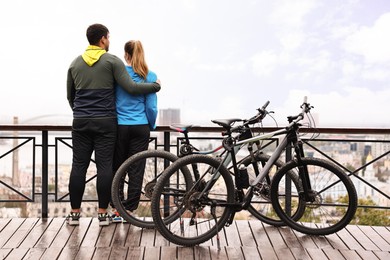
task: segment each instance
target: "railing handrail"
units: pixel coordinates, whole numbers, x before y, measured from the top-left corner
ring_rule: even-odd
[[[11,132],[41,132],[41,138],[42,136],[41,144],[34,144],[34,146],[40,146],[42,150],[42,196],[42,217],[47,219],[48,215],[48,148],[53,145],[48,143],[48,136],[49,132],[71,132],[72,128],[70,125],[26,125],[28,124],[17,125],[11,124],[13,125],[0,125],[0,138],[16,138]],[[300,128],[300,132],[307,133],[335,134],[356,135],[390,135],[390,128],[343,128]],[[163,144],[164,150],[170,151],[170,144],[171,132],[176,132],[168,126],[159,126],[152,132],[160,132],[164,134],[164,139]],[[213,126],[191,126],[191,132],[210,133],[219,133],[223,131],[223,127]],[[266,133],[282,129],[282,127],[258,127],[253,130]],[[338,141],[347,140],[344,138],[333,138],[329,140]],[[385,136],[381,142],[390,142]],[[5,131],[11,133],[10,135],[2,133]],[[389,194],[385,196],[390,200]],[[317,137],[315,141],[321,141]],[[386,154],[390,153],[388,150]]]
[[[378,128],[374,127],[370,128],[350,127],[329,127],[307,128],[303,127],[299,129],[301,132],[314,133],[339,134],[381,134],[390,135],[390,128]],[[22,124],[14,125],[0,125],[0,131],[71,131],[72,127],[69,125],[26,125]],[[215,126],[195,126],[191,128],[191,132],[219,132],[224,128]],[[168,126],[157,126],[154,131],[159,132],[174,131]],[[258,129],[264,132],[269,132],[281,129],[284,127],[262,127]]]

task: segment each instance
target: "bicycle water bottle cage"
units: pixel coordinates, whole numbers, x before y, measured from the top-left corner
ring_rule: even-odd
[[[230,119],[226,119],[216,120],[211,120],[212,122],[221,126],[229,133],[231,129],[233,123],[237,122],[242,121],[242,119],[234,118]]]

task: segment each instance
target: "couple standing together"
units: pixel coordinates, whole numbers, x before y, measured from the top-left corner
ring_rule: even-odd
[[[89,44],[85,52],[74,59],[69,68],[67,78],[67,98],[73,112],[72,135],[73,151],[72,167],[69,182],[69,188],[71,211],[67,217],[67,224],[72,225],[79,225],[82,198],[85,188],[86,174],[93,151],[94,152],[97,171],[98,219],[100,225],[108,225],[111,221],[111,215],[107,210],[111,200],[111,186],[113,175],[122,163],[130,156],[148,148],[150,133],[156,126],[157,108],[157,97],[155,93],[161,89],[157,75],[149,70],[145,61],[143,48],[140,41],[129,41],[124,46],[126,66],[117,56],[108,53],[110,43],[109,38],[109,30],[103,24],[93,24],[88,27],[86,34]],[[134,181],[133,185],[129,185],[129,194],[132,198],[132,205],[128,205],[128,210],[136,209],[140,197],[142,182],[142,176],[132,176],[129,181]],[[140,165],[140,169],[137,174],[143,175],[144,165]]]

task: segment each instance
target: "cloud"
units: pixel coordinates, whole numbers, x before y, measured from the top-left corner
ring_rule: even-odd
[[[275,53],[275,51],[269,50],[268,51],[264,51],[257,53],[251,58],[253,71],[257,76],[267,76],[271,74],[282,60],[282,59],[281,55]]]
[[[317,4],[317,1],[309,0],[292,1],[288,0],[284,0],[282,1],[275,1],[275,7],[274,12],[271,13],[269,21],[274,24],[281,25],[288,30],[290,28],[300,28],[304,23],[304,16],[308,14]]]
[[[278,122],[283,122],[287,116],[299,113],[299,107],[303,100],[303,96],[307,96],[310,104],[314,106],[311,112],[316,115],[317,121],[317,127],[369,127],[384,127],[389,125],[390,121],[388,114],[390,107],[388,100],[390,93],[390,89],[376,91],[365,88],[347,87],[338,91],[332,91],[326,94],[300,89],[294,89],[288,92],[288,96],[282,106],[275,109],[277,113]]]
[[[390,53],[389,49],[390,43],[390,36],[389,32],[390,24],[390,12],[382,15],[377,19],[372,27],[363,26],[353,33],[348,37],[346,39],[343,45],[345,51],[353,53],[359,55],[363,56],[368,63],[382,63],[390,61]]]

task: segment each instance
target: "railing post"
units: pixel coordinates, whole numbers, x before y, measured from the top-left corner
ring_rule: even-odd
[[[43,130],[42,133],[42,195],[41,193],[42,199],[42,218],[48,218],[48,130]]]
[[[170,152],[170,132],[168,131],[164,131],[164,150]]]
[[[288,215],[291,216],[292,211],[291,198],[292,198],[291,193],[291,178],[286,173],[285,188],[285,192],[286,196],[285,201],[285,210]],[[292,158],[292,147],[290,143],[289,143],[286,148],[286,162],[290,161]]]
[[[168,131],[164,131],[164,150],[170,152],[170,132]],[[169,195],[164,195],[164,216],[167,217],[169,216],[169,207],[170,209],[169,200]],[[164,169],[165,169],[169,166],[169,162],[168,160],[164,160]]]

